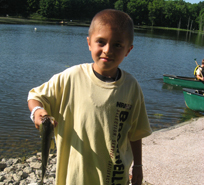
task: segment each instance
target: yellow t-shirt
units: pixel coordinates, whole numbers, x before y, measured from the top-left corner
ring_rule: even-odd
[[[146,112],[144,100],[141,88],[135,78],[127,72],[121,70],[121,77],[118,81],[109,83],[99,80],[94,74],[92,68],[92,64],[81,64],[67,69],[61,73],[55,75],[47,82],[33,89],[29,93],[28,99],[34,99],[40,101],[49,114],[56,118],[58,125],[55,129],[55,136],[57,148],[57,160],[56,183],[58,185],[109,185],[118,184],[125,185],[128,180],[129,169],[133,159],[131,147],[129,141],[135,141],[151,134],[151,130]]]

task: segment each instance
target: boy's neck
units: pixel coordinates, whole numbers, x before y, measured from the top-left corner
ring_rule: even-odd
[[[92,69],[100,75],[105,77],[108,78],[116,78],[116,77],[118,73],[118,66],[117,69],[113,69],[110,71],[103,71],[96,65],[98,64],[93,63],[92,65]]]
[[[96,77],[101,80],[105,82],[113,82],[119,80],[121,76],[121,71],[118,67],[116,74],[116,76],[114,77],[104,76],[95,71],[93,67],[93,71]]]

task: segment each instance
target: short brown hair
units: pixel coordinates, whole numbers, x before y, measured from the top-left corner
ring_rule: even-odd
[[[202,61],[202,64],[204,64],[204,58]]]
[[[122,32],[126,31],[128,35],[130,43],[130,45],[132,45],[134,37],[134,26],[133,21],[129,15],[121,11],[113,9],[105,9],[96,14],[92,20],[91,24],[89,28],[89,37],[91,37],[91,36],[94,31],[95,26],[96,22],[102,25],[104,25],[108,24],[114,27],[118,30]]]

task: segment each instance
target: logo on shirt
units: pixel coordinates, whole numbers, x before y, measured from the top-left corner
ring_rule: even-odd
[[[116,107],[119,107],[116,112],[116,113],[113,126],[113,137],[111,145],[110,156],[112,160],[108,162],[108,166],[106,180],[106,184],[109,184],[111,180],[111,185],[123,185],[124,171],[125,170],[124,167],[123,161],[121,160],[119,147],[118,144],[121,138],[121,132],[123,128],[123,126],[128,117],[129,113],[130,108],[131,110],[132,105],[123,103],[121,102],[117,102]],[[114,162],[114,163],[112,162],[113,160]]]
[[[132,105],[120,102],[117,102],[116,107],[118,107],[123,108],[127,110],[131,110]]]

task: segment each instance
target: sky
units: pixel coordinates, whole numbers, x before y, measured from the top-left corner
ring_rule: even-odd
[[[192,4],[196,3],[197,4],[200,2],[204,1],[204,0],[185,0],[183,1],[188,2]]]

